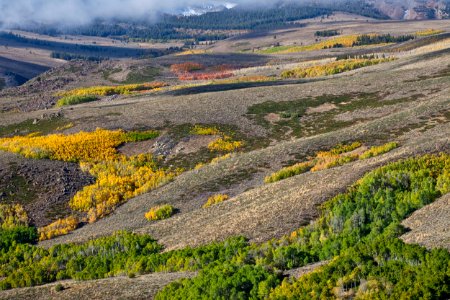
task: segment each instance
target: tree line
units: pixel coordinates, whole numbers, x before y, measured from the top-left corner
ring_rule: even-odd
[[[343,11],[380,19],[388,18],[372,6],[361,0],[354,1],[348,0],[324,4],[312,2],[301,4],[290,4],[281,6],[260,8],[252,7],[238,7],[217,12],[212,12],[197,16],[183,16],[166,14],[160,15],[158,23],[153,23],[146,20],[124,20],[116,21],[98,20],[92,24],[78,27],[61,29],[50,25],[43,25],[26,29],[38,33],[50,35],[72,34],[92,36],[111,37],[122,39],[149,39],[160,40],[183,39],[194,39],[198,41],[217,40],[226,38],[230,35],[225,32],[212,32],[210,31],[245,30],[269,30],[288,26],[288,22],[321,16],[328,16],[335,11]],[[195,33],[181,29],[195,29],[201,31]],[[119,25],[126,22],[126,26]]]

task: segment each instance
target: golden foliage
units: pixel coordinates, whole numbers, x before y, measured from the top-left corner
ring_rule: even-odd
[[[191,132],[192,134],[201,135],[220,135],[221,137],[212,142],[208,144],[207,148],[212,152],[232,152],[243,147],[244,143],[241,141],[234,141],[231,136],[225,134],[215,127],[210,127],[198,125],[195,125]],[[200,168],[203,164],[197,167],[196,169]]]
[[[306,161],[308,162],[303,162],[287,167],[283,168],[280,170],[270,175],[265,177],[264,182],[267,183],[271,183],[279,181],[296,175],[304,173],[308,171],[314,166],[314,162],[312,161]]]
[[[326,76],[337,74],[350,71],[356,69],[377,64],[394,60],[393,58],[387,58],[383,59],[349,59],[336,61],[325,64],[302,68],[298,68],[291,70],[284,71],[281,75],[284,78],[308,78]]]
[[[38,229],[39,235],[39,240],[41,241],[50,239],[57,236],[65,235],[74,230],[78,227],[79,222],[77,218],[73,216],[70,216],[64,219],[60,219],[44,227],[42,227]]]
[[[28,217],[26,212],[22,206],[18,204],[0,204],[0,227],[4,229],[9,229],[18,226],[28,226]]]
[[[111,213],[116,207],[131,198],[151,190],[169,181],[179,174],[181,170],[170,171],[158,167],[156,162],[151,154],[144,154],[128,157],[117,152],[116,147],[125,142],[144,140],[157,136],[158,132],[153,131],[137,132],[111,131],[98,129],[93,132],[81,132],[71,135],[56,134],[45,136],[35,136],[17,137],[0,139],[0,149],[18,153],[31,158],[47,158],[66,161],[79,161],[83,171],[88,172],[96,178],[96,183],[85,187],[70,200],[70,205],[73,210],[87,213],[89,222],[92,222]],[[65,234],[69,231],[75,229],[78,223],[72,218],[67,218],[40,229],[41,239],[47,239],[58,235]]]
[[[194,170],[198,170],[205,166],[205,163],[201,162],[197,164],[196,165],[194,168]]]
[[[202,54],[210,53],[212,51],[201,49],[194,49],[190,50],[186,50],[182,52],[175,54],[175,56],[195,55]]]
[[[240,148],[244,145],[242,141],[235,141],[230,137],[226,135],[208,144],[208,148],[210,151],[223,152],[231,152],[236,150]]]
[[[227,154],[217,157],[213,158],[209,164],[213,165],[218,163],[219,162],[227,159],[231,157],[232,155],[232,153],[227,153]],[[194,169],[197,170],[205,166],[205,163],[198,163],[195,167]]]
[[[212,164],[216,164],[221,161],[225,160],[231,157],[232,155],[231,153],[227,153],[227,154],[217,157],[213,159],[212,159],[210,163]]]
[[[56,95],[62,97],[77,96],[105,96],[119,94],[124,95],[139,91],[146,91],[161,88],[168,85],[166,83],[160,82],[150,82],[152,83],[134,84],[115,86],[96,86],[83,88],[79,88],[67,91],[61,92]]]
[[[98,129],[93,132],[80,132],[72,135],[56,134],[45,136],[18,136],[10,138],[6,138],[0,139],[0,149],[6,151],[17,153],[29,158],[35,158],[39,159],[46,158],[71,162],[82,161],[96,161],[113,159],[117,157],[117,152],[115,148],[126,141],[126,136],[125,132],[121,130],[113,131]]]
[[[396,142],[391,142],[380,146],[376,146],[372,147],[368,150],[361,154],[359,158],[361,159],[365,159],[380,155],[388,152],[398,147],[398,143]]]
[[[329,152],[320,152],[317,156],[317,160],[313,168],[311,168],[311,172],[313,172],[331,168],[333,167],[340,166],[347,163],[358,159],[358,155],[351,155],[333,154]]]
[[[231,84],[236,83],[255,82],[267,82],[277,80],[275,79],[277,78],[268,76],[260,75],[255,75],[251,76],[243,76],[235,78],[227,79],[222,79],[213,81],[211,84]]]
[[[424,30],[415,32],[416,37],[417,36],[422,36],[420,37],[434,35],[446,32],[444,30],[428,29]]]
[[[207,208],[213,205],[220,203],[229,199],[229,196],[225,194],[216,194],[218,195],[214,195],[208,198],[207,202],[203,205],[203,208]]]
[[[89,222],[93,222],[109,214],[119,205],[131,198],[147,192],[171,180],[182,171],[180,170],[171,172],[158,168],[151,154],[141,154],[139,155],[130,157],[120,156],[115,159],[96,163],[81,163],[82,169],[87,170],[97,179],[95,183],[85,187],[80,191],[71,199],[70,204],[71,208],[78,211],[88,212]]]
[[[215,127],[210,127],[198,125],[195,125],[193,129],[191,131],[192,134],[201,135],[219,135],[221,132]]]
[[[171,205],[167,204],[165,205],[157,206],[152,208],[145,214],[145,218],[150,221],[154,221],[166,219],[171,217],[174,213],[174,207]]]
[[[329,151],[321,151],[316,154],[315,165],[311,169],[312,172],[330,168],[343,165],[347,163],[358,159],[359,156],[356,154],[348,154],[348,153],[357,149],[361,147],[363,144],[357,141],[350,144],[339,144],[334,147]]]
[[[350,144],[339,144],[334,147],[330,151],[330,153],[335,154],[340,154],[352,151],[362,146],[362,143],[357,141]]]
[[[370,158],[370,157],[380,155],[398,147],[398,143],[394,142],[388,143],[384,145],[370,148],[370,149],[361,153],[363,144],[359,142],[354,142],[350,144],[338,144],[329,151],[323,151],[317,152],[315,157],[305,162],[301,162],[291,166],[283,168],[280,170],[264,178],[264,183],[272,183],[297,175],[304,173],[308,171],[314,172],[335,167],[340,166],[355,160]],[[358,149],[360,149],[359,153],[351,153]]]
[[[352,47],[358,39],[359,35],[348,35],[346,36],[337,37],[329,39],[316,43],[310,45],[298,46],[282,46],[274,47],[261,51],[262,53],[271,54],[271,53],[282,54],[299,52],[308,51],[319,50],[333,47],[336,45],[342,45],[342,47]]]

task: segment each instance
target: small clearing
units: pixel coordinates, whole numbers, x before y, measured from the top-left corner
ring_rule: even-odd
[[[447,248],[450,252],[450,194],[446,194],[438,200],[431,204],[426,206],[415,212],[408,218],[402,222],[402,225],[412,230],[411,231],[403,235],[401,239],[407,243],[418,244],[429,248]]]
[[[308,107],[306,111],[306,113],[307,115],[317,113],[321,113],[333,110],[337,108],[337,107],[335,104],[331,103],[325,103],[316,107]]]
[[[135,278],[123,277],[125,276],[87,281],[81,281],[67,280],[36,287],[15,289],[0,292],[0,299],[37,299],[53,300],[74,299],[83,300],[106,299],[152,299],[160,289],[172,282],[179,279],[192,277],[197,274],[193,272],[179,272],[177,273],[155,273],[139,276]],[[56,291],[56,285],[62,285],[63,291]]]

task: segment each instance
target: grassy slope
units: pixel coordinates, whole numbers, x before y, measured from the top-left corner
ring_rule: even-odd
[[[402,225],[412,230],[401,237],[406,243],[417,244],[430,248],[439,247],[450,249],[450,233],[448,229],[450,226],[450,194],[448,194],[433,203],[415,212],[408,218],[402,222]]]
[[[205,198],[195,193],[211,186],[216,182],[224,183],[224,170],[227,176],[236,176],[240,171],[253,167],[256,162],[263,164],[280,158],[288,151],[300,154],[304,148],[310,149],[319,145],[335,144],[335,140],[346,140],[363,135],[364,129],[370,126],[362,126],[325,135],[281,144],[266,149],[244,154],[197,171],[189,172],[179,177],[173,182],[152,193],[138,197],[118,209],[115,214],[94,224],[83,227],[72,234],[42,243],[43,246],[72,241],[83,241],[89,237],[109,234],[117,230],[125,228],[152,234],[169,248],[178,248],[188,245],[198,245],[217,239],[223,239],[228,236],[243,234],[257,241],[262,241],[287,233],[316,217],[316,205],[328,199],[352,183],[367,171],[391,161],[421,153],[436,151],[436,145],[445,145],[447,136],[450,132],[450,125],[441,125],[439,129],[426,132],[420,139],[414,134],[405,140],[404,146],[383,156],[366,161],[353,163],[336,169],[331,169],[315,173],[307,173],[275,184],[258,187],[262,182],[264,174],[259,175],[259,179],[247,182],[257,187],[231,200],[207,210],[199,209]],[[168,220],[149,225],[143,217],[147,208],[162,202],[167,202],[181,208],[181,213]],[[393,120],[399,121],[403,119],[398,114],[372,123],[373,128],[379,128]],[[293,206],[297,214],[291,214]],[[260,221],[255,223],[255,218]]]
[[[41,299],[56,299],[60,300],[65,299],[74,299],[87,300],[104,298],[117,299],[152,299],[157,292],[170,282],[183,278],[191,277],[196,274],[192,272],[181,272],[177,273],[159,273],[140,276],[134,279],[126,277],[119,277],[96,280],[78,282],[80,281],[68,280],[57,283],[48,284],[38,287],[17,289],[6,291],[0,291],[0,299],[24,299],[28,298]],[[58,292],[54,289],[58,284],[62,284],[65,289]]]
[[[312,82],[293,86],[288,89],[284,87],[268,87],[242,91],[232,91],[173,98],[163,96],[125,100],[114,106],[87,105],[76,108],[68,113],[69,117],[93,117],[101,106],[102,113],[111,113],[119,109],[127,114],[101,122],[104,126],[143,121],[141,114],[146,116],[145,124],[156,124],[168,119],[178,123],[197,121],[210,122],[236,123],[249,134],[264,134],[268,132],[250,121],[245,115],[246,109],[251,104],[269,100],[287,100],[316,95],[323,93],[330,95],[363,90],[367,92],[382,92],[380,103],[419,93],[423,95],[404,105],[397,105],[395,109],[386,109],[383,113],[354,120],[362,123],[346,128],[329,128],[334,131],[313,137],[277,144],[269,148],[242,155],[209,167],[182,175],[172,183],[152,193],[137,198],[117,210],[116,214],[96,224],[77,230],[74,234],[48,242],[45,245],[107,234],[119,229],[131,229],[154,234],[170,247],[180,247],[186,244],[195,244],[238,233],[252,220],[241,216],[252,216],[252,205],[257,204],[257,197],[250,192],[241,197],[250,203],[243,213],[238,209],[233,213],[229,212],[228,203],[218,207],[211,218],[199,208],[211,193],[223,191],[234,196],[250,188],[256,188],[255,193],[273,195],[273,191],[258,188],[264,175],[293,159],[310,155],[315,151],[332,146],[340,142],[357,139],[372,141],[381,139],[389,141],[412,129],[420,127],[424,130],[449,119],[443,113],[448,110],[448,77],[435,76],[450,58],[447,53],[434,56],[415,56],[359,72],[358,77],[342,76],[322,82]],[[300,220],[295,216],[290,216],[293,220],[283,228],[277,224],[274,215],[264,215],[265,210],[261,205],[262,227],[254,224],[245,233],[258,240],[275,236],[292,229],[314,216],[314,210],[310,210],[311,206],[305,208],[309,218]],[[152,206],[166,201],[179,208],[181,213],[172,219],[149,226],[142,215]],[[195,239],[182,238],[171,229],[185,222],[199,225]],[[433,136],[422,145],[429,151],[436,151],[432,139],[438,140],[441,133],[448,134],[449,125],[443,125],[431,136],[428,132],[424,137]],[[406,148],[409,155],[419,152],[423,142],[414,145],[415,135],[406,138],[409,144]],[[96,126],[101,121],[90,119],[82,126]],[[230,228],[222,233],[214,228],[220,228],[227,222]],[[200,233],[202,224],[209,224],[210,230]],[[387,156],[393,159],[404,157],[405,153],[397,156]],[[281,197],[291,198],[289,194],[284,195],[280,191]],[[349,180],[342,183],[341,188],[349,184]],[[187,226],[186,233],[196,227]],[[279,211],[285,211],[281,205]],[[361,165],[361,173],[365,170]]]
[[[423,96],[405,104],[380,107],[376,114],[372,109],[356,109],[350,117],[355,126],[349,128],[329,127],[332,132],[275,144],[268,148],[237,156],[212,166],[183,174],[173,182],[153,192],[136,198],[119,208],[115,214],[94,224],[83,227],[70,235],[42,243],[43,246],[70,241],[80,241],[96,236],[109,234],[118,229],[128,229],[152,234],[169,248],[178,248],[187,245],[196,245],[242,233],[255,241],[262,241],[285,234],[314,219],[317,215],[316,206],[341,191],[371,169],[389,162],[416,154],[440,151],[449,151],[448,138],[450,131],[448,108],[450,104],[449,76],[440,76],[450,62],[449,52],[437,52],[426,55],[414,55],[389,64],[361,70],[319,82],[312,82],[279,87],[266,87],[174,97],[169,95],[139,97],[121,100],[114,103],[86,104],[65,112],[65,116],[75,122],[74,132],[83,129],[93,129],[98,126],[113,128],[121,127],[130,129],[139,126],[163,126],[166,121],[178,124],[197,122],[235,124],[248,134],[264,136],[270,132],[270,128],[261,127],[246,116],[248,106],[267,101],[291,101],[324,95],[338,95],[361,92],[382,92],[379,101],[388,101],[419,94]],[[301,175],[272,185],[261,186],[264,176],[290,161],[300,159],[320,149],[329,148],[338,143],[356,139],[372,142],[377,141],[400,140],[402,146],[391,153],[362,162],[355,162],[339,168]],[[149,285],[140,285],[143,281],[123,279],[108,279],[102,282],[68,283],[71,288],[56,297],[71,297],[81,288],[96,286],[92,291],[98,292],[125,291],[123,283],[127,287],[152,290],[154,277],[149,275]],[[180,209],[180,213],[170,219],[149,225],[143,215],[151,206],[167,201]],[[226,192],[235,197],[229,201],[206,210],[200,209],[210,193]],[[43,291],[44,298],[53,293],[53,285],[40,288],[11,291],[0,296],[23,298]],[[14,123],[39,116],[42,111],[18,115],[6,115],[1,124]]]

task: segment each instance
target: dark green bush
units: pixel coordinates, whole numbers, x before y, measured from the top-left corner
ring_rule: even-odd
[[[145,216],[149,221],[153,221],[162,220],[169,218],[174,214],[175,210],[173,206],[168,204],[167,204],[165,205],[164,205],[153,207],[145,214]]]
[[[59,285],[58,283],[55,287],[55,291],[57,292],[60,292],[64,290],[65,289],[63,285],[59,283]]]
[[[125,133],[127,143],[128,142],[136,142],[148,140],[153,139],[159,136],[161,134],[157,131],[153,130],[150,130],[146,131],[133,131]]]
[[[280,283],[280,278],[267,270],[261,266],[249,265],[238,265],[226,263],[225,264],[207,268],[201,272],[197,277],[190,279],[186,279],[170,284],[159,293],[156,298],[160,300],[167,299],[221,299],[225,300],[230,299],[262,299],[269,294],[270,290],[275,287]]]
[[[37,242],[38,236],[37,229],[33,227],[18,226],[13,228],[7,229],[0,228],[0,251],[4,251],[7,250],[15,244],[22,244],[29,243],[31,244]]]

